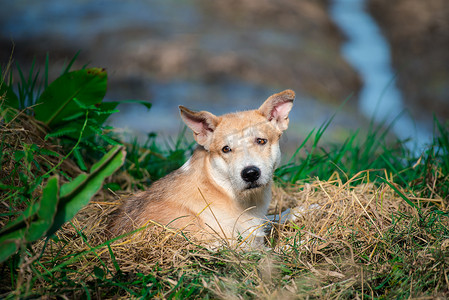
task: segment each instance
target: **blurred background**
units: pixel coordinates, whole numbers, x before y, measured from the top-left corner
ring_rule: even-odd
[[[144,140],[149,132],[155,132],[163,138],[177,135],[182,127],[177,105],[184,105],[195,110],[207,110],[217,114],[256,108],[270,95],[288,88],[295,90],[297,97],[291,116],[290,127],[282,142],[289,152],[296,148],[313,128],[318,127],[337,113],[324,138],[331,142],[342,142],[350,132],[367,130],[370,121],[393,123],[391,132],[401,139],[414,138],[411,147],[422,145],[431,138],[433,114],[445,123],[449,116],[449,0],[238,0],[218,1],[196,0],[64,0],[0,0],[0,66],[5,67],[10,57],[27,72],[34,58],[43,69],[46,53],[50,58],[50,79],[55,79],[65,65],[81,49],[75,68],[86,66],[107,68],[109,79],[107,100],[140,99],[154,104],[150,111],[138,105],[120,105],[120,113],[112,115],[109,122],[128,137],[138,137]]]

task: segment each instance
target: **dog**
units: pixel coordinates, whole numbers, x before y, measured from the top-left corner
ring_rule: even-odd
[[[283,132],[288,128],[289,120],[288,116],[296,94],[291,90],[286,90],[269,97],[258,109],[216,116],[208,111],[195,112],[179,105],[181,118],[192,131],[198,145],[189,160],[181,167],[152,184],[149,189],[128,198],[119,209],[111,228],[113,234],[117,235],[145,225],[151,221],[194,234],[201,235],[200,239],[209,241],[213,238],[230,243],[244,244],[256,247],[264,243],[266,215],[271,198],[271,189],[273,173],[280,163],[280,152],[279,141]]]

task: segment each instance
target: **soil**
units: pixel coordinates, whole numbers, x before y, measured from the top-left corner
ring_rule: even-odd
[[[42,70],[46,54],[50,55],[50,82],[58,76],[62,68],[78,51],[82,50],[72,69],[88,66],[106,68],[108,75],[108,90],[105,100],[141,99],[154,104],[148,113],[135,105],[120,105],[120,114],[113,115],[108,121],[114,127],[124,130],[117,133],[127,137],[135,137],[144,142],[149,132],[157,132],[159,136],[176,137],[180,130],[178,104],[194,109],[208,110],[218,114],[254,108],[270,95],[288,88],[296,91],[295,111],[291,113],[290,136],[285,135],[285,153],[293,152],[313,128],[319,127],[338,111],[324,139],[333,142],[343,142],[354,128],[368,128],[369,121],[358,112],[357,96],[361,83],[357,73],[341,56],[340,48],[344,39],[328,14],[328,5],[326,0],[240,0],[220,1],[198,0],[169,0],[135,1],[109,0],[106,6],[102,1],[72,0],[61,5],[59,0],[36,0],[32,2],[10,2],[9,11],[0,11],[0,65],[4,65],[10,57],[12,47],[11,36],[15,44],[13,55],[26,74],[34,57]],[[338,108],[348,98],[344,111]]]
[[[359,90],[361,83],[356,73],[340,55],[341,36],[327,13],[326,1],[267,0],[219,1],[184,1],[180,7],[177,3],[161,4],[157,1],[148,8],[156,10],[168,7],[168,12],[173,13],[173,19],[165,19],[170,15],[154,16],[155,12],[150,12],[148,17],[153,19],[144,24],[125,18],[112,25],[100,19],[93,23],[88,13],[73,12],[84,16],[73,21],[60,20],[60,28],[67,26],[67,31],[76,30],[80,32],[66,36],[60,33],[65,29],[52,29],[44,17],[38,22],[45,23],[46,32],[24,29],[28,34],[21,38],[14,38],[15,46],[14,53],[15,61],[28,66],[34,56],[43,63],[46,52],[50,53],[51,64],[70,59],[79,49],[83,50],[77,63],[82,65],[88,62],[108,68],[111,95],[122,94],[124,89],[132,89],[132,97],[145,96],[145,83],[151,79],[164,80],[175,80],[196,79],[212,83],[229,78],[246,81],[258,85],[267,85],[279,88],[290,88],[316,99],[341,103],[351,94]],[[0,60],[3,65],[11,54],[11,35],[0,37]],[[30,10],[41,11],[42,7],[38,5],[25,9],[18,4],[18,12]],[[0,22],[0,27],[4,27],[9,16],[5,15]],[[96,25],[104,23],[110,26],[99,30]],[[186,10],[185,16],[173,10]],[[109,13],[98,12],[103,17]],[[50,19],[55,16],[48,13]],[[88,28],[83,33],[82,28]]]
[[[404,95],[404,101],[412,102],[414,110],[412,112],[415,118],[419,119],[423,112],[434,112],[440,119],[449,120],[449,2],[445,0],[397,0],[393,1],[385,0],[370,0],[370,10],[381,27],[391,46],[394,67],[397,71],[397,82]]]

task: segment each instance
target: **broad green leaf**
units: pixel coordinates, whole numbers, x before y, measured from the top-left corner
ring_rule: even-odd
[[[0,242],[0,263],[6,260],[7,259],[16,252],[18,248],[16,244],[12,242],[13,243],[8,243]]]
[[[105,163],[106,164],[115,159],[115,158],[118,154],[122,160],[123,159],[125,158],[121,156],[126,154],[124,150],[123,146],[115,146],[107,153],[103,156],[101,160],[94,164],[91,168],[91,173],[95,173],[96,172],[101,171],[101,169],[105,167]],[[121,166],[121,165],[117,167],[117,168]]]
[[[47,233],[47,237],[53,234],[66,222],[72,219],[79,210],[89,203],[90,199],[99,191],[103,184],[104,179],[111,175],[124,163],[125,153],[123,146],[115,146],[98,162],[92,166],[90,174],[82,174],[80,175],[72,181],[63,185],[60,191],[60,198],[54,223],[51,228]]]
[[[47,184],[43,190],[42,196],[40,200],[40,206],[37,215],[38,219],[31,223],[26,235],[26,242],[33,242],[44,236],[44,235],[48,230],[53,223],[56,213],[56,209],[58,205],[59,193],[59,179],[56,175],[49,180]]]
[[[115,146],[97,163],[92,167],[90,174],[81,174],[71,182],[63,185],[59,192],[59,180],[57,176],[50,178],[43,190],[43,193],[40,201],[28,207],[20,217],[4,226],[0,231],[0,262],[2,262],[17,251],[20,246],[33,242],[37,240],[45,235],[50,236],[66,222],[70,220],[83,206],[87,205],[90,200],[98,191],[102,187],[104,179],[112,174],[123,164],[125,157],[125,152],[123,146]]]
[[[59,77],[46,88],[38,100],[37,105],[34,110],[36,119],[37,119],[52,127],[64,121],[64,119],[78,113],[81,109],[79,105],[75,102],[75,99],[85,106],[95,105],[101,103],[105,95],[107,86],[107,74],[104,69],[96,68],[91,68],[65,73]]]
[[[52,224],[55,216],[58,201],[59,187],[59,181],[57,176],[50,178],[44,189],[40,201],[31,206],[18,218],[5,226],[0,233],[0,262],[2,262],[17,251],[21,245],[33,242],[44,236]]]

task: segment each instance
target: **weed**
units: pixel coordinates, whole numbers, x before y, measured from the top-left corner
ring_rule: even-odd
[[[157,135],[153,133],[149,134],[145,143],[139,144],[136,140],[130,144],[127,144],[127,159],[125,163],[126,172],[133,178],[130,188],[135,186],[142,189],[174,170],[181,166],[193,152],[194,143],[189,143],[185,137],[185,133],[186,127],[184,127],[175,140],[170,140],[166,141],[165,145],[160,145],[157,141]]]
[[[57,230],[62,221],[41,240],[23,232],[15,241],[21,246],[17,253],[1,264],[0,298],[53,297],[82,298],[163,298],[176,299],[199,298],[386,298],[448,297],[449,216],[447,209],[449,186],[449,133],[446,125],[436,120],[433,141],[419,157],[407,149],[404,141],[390,140],[388,127],[372,127],[365,137],[356,132],[340,145],[321,145],[320,141],[331,121],[310,133],[287,164],[276,170],[277,179],[270,211],[276,214],[290,207],[297,218],[285,224],[274,224],[268,238],[267,248],[254,251],[237,251],[225,247],[211,251],[185,233],[154,224],[111,239],[107,236],[109,223],[124,196],[122,191],[145,187],[184,163],[193,150],[193,144],[186,142],[183,131],[177,138],[162,145],[153,133],[142,146],[136,141],[125,145],[128,153],[123,168],[106,181],[108,189],[103,189],[85,206],[82,190],[91,183],[80,184],[81,169],[89,168],[117,139],[111,136],[99,142],[98,135],[105,132],[104,120],[116,107],[102,102],[103,73],[101,69],[85,69],[71,73],[69,64],[62,76],[93,76],[98,83],[90,91],[96,95],[94,103],[83,102],[82,97],[65,97],[73,106],[66,115],[63,108],[57,114],[35,113],[38,106],[23,111],[25,106],[50,98],[50,94],[62,95],[64,91],[47,81],[41,90],[36,89],[38,71],[33,67],[29,76],[21,75],[21,91],[17,97],[11,88],[11,79],[1,81],[0,131],[0,206],[2,231],[17,234],[17,228],[33,229],[37,221],[49,221],[42,215],[56,207],[55,215],[61,207],[53,205],[38,205],[43,200],[66,199],[65,203],[76,202],[81,211],[72,218],[77,209],[71,209],[65,217],[72,220]],[[69,187],[77,192],[61,194],[51,192],[56,185]],[[62,182],[55,185],[53,174],[58,174]],[[22,211],[28,208],[33,213],[29,219]],[[11,105],[16,108],[6,113]],[[92,148],[97,154],[90,156]]]

